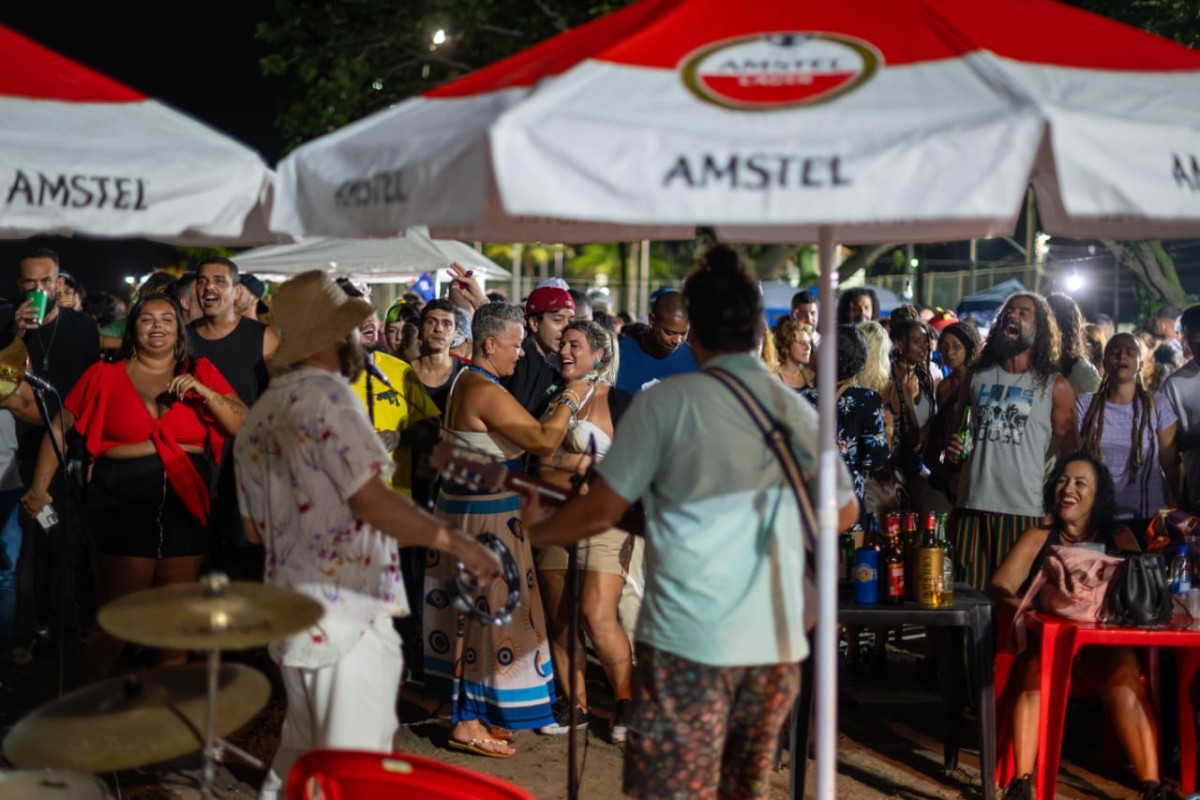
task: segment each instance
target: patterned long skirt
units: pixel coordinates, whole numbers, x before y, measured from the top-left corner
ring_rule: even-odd
[[[554,681],[544,612],[536,581],[531,548],[522,529],[520,499],[515,493],[476,494],[452,484],[444,484],[435,506],[436,517],[473,535],[492,533],[510,549],[525,580],[521,600],[508,626],[485,626],[457,612],[452,603],[455,559],[439,551],[427,551],[423,606],[425,638],[424,663],[427,691],[431,697],[452,703],[452,723],[475,719],[512,730],[535,729],[553,723]],[[502,606],[508,594],[506,586],[494,585],[474,599],[476,607],[490,609]]]

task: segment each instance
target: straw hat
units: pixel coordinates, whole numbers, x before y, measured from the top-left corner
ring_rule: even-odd
[[[303,273],[283,283],[274,294],[273,316],[280,343],[271,359],[273,368],[284,368],[296,364],[343,339],[372,313],[373,307],[368,300],[348,296],[327,274],[316,270]]]

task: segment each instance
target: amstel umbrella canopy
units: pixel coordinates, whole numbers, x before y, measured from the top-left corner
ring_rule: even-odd
[[[1030,180],[1038,191],[1044,226],[1053,233],[1135,237],[1195,235],[1200,225],[1200,53],[1050,0],[841,0],[825,2],[754,0],[731,7],[722,0],[645,0],[305,145],[280,164],[281,189],[271,226],[295,234],[378,235],[418,223],[455,238],[577,240],[581,238],[685,235],[697,224],[718,225],[726,238],[772,241],[815,240],[818,225],[832,225],[840,241],[857,242],[961,238],[1012,229]]]
[[[257,153],[195,120],[0,26],[0,238],[18,238],[38,233],[79,234],[106,237],[142,237],[178,241],[246,243],[269,241],[264,204],[273,175]]]

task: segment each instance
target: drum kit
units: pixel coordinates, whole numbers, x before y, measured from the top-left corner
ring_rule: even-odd
[[[210,574],[197,583],[168,586],[127,595],[100,609],[98,624],[115,637],[146,646],[206,652],[206,664],[153,670],[143,674],[104,681],[68,694],[22,718],[3,740],[3,756],[19,770],[0,774],[0,798],[79,798],[108,796],[103,782],[84,774],[114,772],[166,761],[201,749],[203,756],[202,797],[212,798],[217,763],[230,754],[255,767],[264,767],[256,758],[222,739],[251,720],[269,701],[271,683],[260,673],[242,665],[220,664],[220,651],[264,646],[313,626],[322,616],[322,605],[305,595],[260,583],[232,582],[221,573]]]
[[[18,770],[0,773],[0,800],[109,797],[105,783],[84,773],[110,773],[158,763],[202,750],[201,790],[205,800],[211,800],[217,765],[229,754],[258,769],[265,767],[257,758],[222,739],[254,718],[269,700],[271,688],[267,677],[245,666],[220,663],[220,651],[261,647],[309,628],[322,617],[322,605],[304,594],[260,583],[232,581],[223,573],[211,573],[196,583],[172,585],[130,594],[103,606],[96,620],[106,632],[126,641],[157,648],[206,652],[206,664],[160,669],[97,683],[63,696],[23,717],[3,740],[3,755]],[[507,546],[485,533],[479,540],[499,555],[503,568],[500,582],[507,587],[507,600],[494,614],[478,608],[470,599],[480,589],[461,563],[451,587],[456,605],[484,625],[506,624],[520,600],[522,577]]]

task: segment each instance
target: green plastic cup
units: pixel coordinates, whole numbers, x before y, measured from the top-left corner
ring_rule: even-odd
[[[28,292],[26,297],[33,301],[32,309],[36,312],[36,322],[39,326],[44,322],[47,308],[47,293],[39,288]]]

